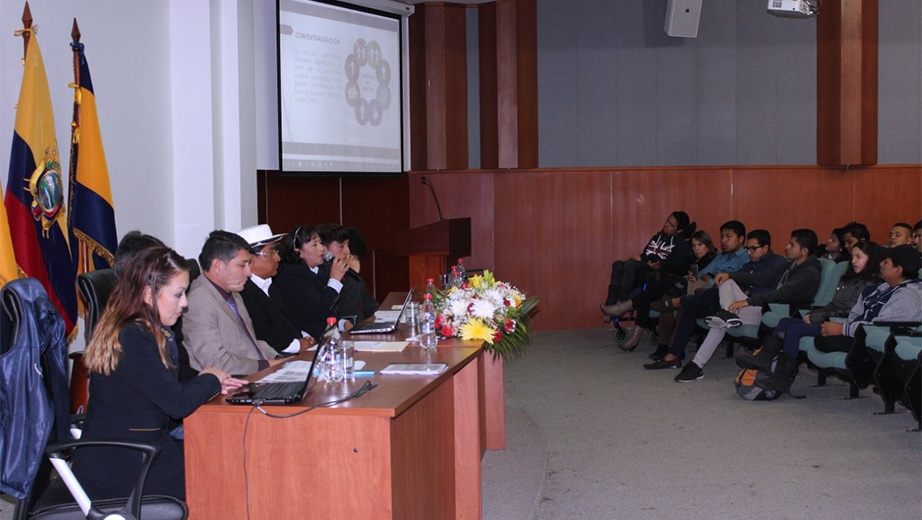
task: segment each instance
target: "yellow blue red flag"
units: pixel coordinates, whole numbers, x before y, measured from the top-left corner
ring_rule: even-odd
[[[24,62],[24,75],[17,107],[10,161],[8,183],[4,201],[7,213],[16,261],[26,276],[36,278],[43,286],[64,319],[68,335],[73,330],[77,314],[75,276],[69,241],[63,185],[54,128],[54,121],[48,84],[42,57],[34,29],[25,29],[24,33],[32,33]]]
[[[15,255],[11,238],[9,225],[7,219],[5,207],[0,207],[0,287],[12,280],[19,278],[18,268],[15,259]]]
[[[113,201],[97,113],[95,95],[83,44],[75,40],[71,45],[76,56],[78,69],[77,82],[71,85],[75,90],[74,117],[72,128],[70,175],[70,225],[74,241],[72,255],[76,261],[76,274],[112,267],[117,241]]]

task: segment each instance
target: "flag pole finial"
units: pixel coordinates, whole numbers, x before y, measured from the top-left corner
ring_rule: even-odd
[[[23,14],[21,20],[22,20],[24,29],[26,29],[22,34],[23,38],[24,50],[24,59],[27,52],[30,39],[31,33],[30,29],[32,28],[33,20],[30,8],[27,0],[25,3]]]
[[[79,43],[81,35],[77,22],[76,18],[74,18],[71,35],[73,40],[75,43]]]

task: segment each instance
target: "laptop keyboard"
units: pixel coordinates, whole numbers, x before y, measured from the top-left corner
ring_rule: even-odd
[[[284,398],[296,395],[301,390],[304,385],[303,381],[299,382],[277,383],[268,383],[261,385],[257,391],[252,395],[251,399],[256,400],[262,400]]]

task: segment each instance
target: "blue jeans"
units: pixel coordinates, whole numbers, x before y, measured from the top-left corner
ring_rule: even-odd
[[[801,319],[788,317],[781,320],[775,329],[774,334],[779,337],[784,333],[784,345],[783,352],[788,356],[796,359],[799,351],[799,347],[800,339],[804,337],[815,337],[820,335],[821,329],[821,325],[804,323]]]

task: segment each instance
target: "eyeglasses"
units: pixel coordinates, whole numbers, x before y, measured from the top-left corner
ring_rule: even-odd
[[[745,249],[749,251],[748,252],[752,253],[763,247],[766,247],[763,245],[759,245],[761,246],[746,246]]]
[[[277,256],[280,254],[279,253],[278,249],[273,247],[267,250],[254,253],[257,256]]]

